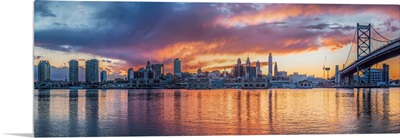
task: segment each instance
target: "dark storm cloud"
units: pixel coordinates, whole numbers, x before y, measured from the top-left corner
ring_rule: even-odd
[[[304,26],[298,28],[314,29],[318,30],[333,29],[338,29],[347,31],[349,30],[353,30],[356,28],[353,26],[346,25],[344,26],[337,23],[332,24],[320,23],[319,24]]]
[[[38,15],[42,17],[56,17],[56,16],[53,12],[53,11],[49,9],[46,3],[47,2],[36,1],[34,4],[35,15]]]
[[[310,25],[303,27],[300,28],[315,29],[321,30],[329,28],[329,24],[321,23],[319,24],[314,25]]]

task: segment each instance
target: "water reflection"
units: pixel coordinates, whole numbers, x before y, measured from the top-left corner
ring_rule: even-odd
[[[224,135],[247,134],[299,134],[332,133],[400,133],[400,107],[400,88],[390,89],[281,89],[259,90],[154,90],[99,90],[95,89],[85,90],[35,90],[35,109],[34,113],[35,123],[35,136],[134,136],[157,135]]]
[[[78,127],[78,119],[78,90],[70,90],[69,93],[69,135],[72,136],[79,136],[78,133],[77,129]]]

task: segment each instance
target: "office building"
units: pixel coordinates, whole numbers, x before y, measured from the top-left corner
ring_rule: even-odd
[[[92,59],[87,61],[86,60],[85,71],[85,81],[88,82],[99,82],[99,70],[98,72],[99,66],[99,61],[96,59]]]
[[[69,82],[75,83],[78,82],[78,69],[79,71],[78,61],[76,60],[70,60],[69,63]]]
[[[133,80],[135,78],[134,73],[134,69],[133,68],[129,68],[127,73],[128,75],[128,80]]]
[[[256,67],[249,67],[249,78],[256,78],[257,77],[256,72]]]
[[[383,64],[382,73],[382,82],[386,83],[385,84],[385,85],[389,85],[390,81],[389,70],[389,65],[385,64]]]
[[[43,60],[39,62],[38,67],[38,80],[39,82],[44,81],[49,81],[50,79],[50,66],[49,61],[45,60]]]
[[[151,67],[154,73],[154,78],[159,79],[159,78],[164,76],[164,68],[163,64],[152,64]]]
[[[100,74],[101,78],[100,76],[101,82],[106,82],[107,80],[107,72],[103,70],[102,72],[101,70],[101,76]]]
[[[181,76],[182,75],[181,66],[181,60],[178,58],[177,57],[174,61],[174,75]]]
[[[256,65],[256,76],[262,75],[261,74],[261,68],[259,60],[257,60]]]

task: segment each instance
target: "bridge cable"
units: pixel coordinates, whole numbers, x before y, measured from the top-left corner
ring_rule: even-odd
[[[355,30],[352,42],[351,41],[351,46],[347,57],[344,65],[346,65],[351,53],[352,48],[354,43],[353,43],[356,36],[357,29],[355,29]]]
[[[375,30],[374,27],[371,26],[371,27],[378,35],[387,40],[391,40],[389,39],[388,39],[380,34],[380,33]]]
[[[388,42],[388,40],[384,41],[385,40],[380,40],[373,37],[370,38],[372,39],[379,42]]]

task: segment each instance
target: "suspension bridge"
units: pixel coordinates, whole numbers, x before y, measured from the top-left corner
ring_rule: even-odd
[[[336,65],[335,70],[335,75],[328,79],[334,81],[336,86],[349,87],[373,87],[378,85],[371,82],[371,67],[376,64],[386,60],[400,55],[400,37],[393,39],[388,39],[380,34],[371,24],[367,25],[363,25],[357,24],[357,28],[356,28],[349,53],[345,62],[341,70],[339,70],[339,65]],[[389,86],[389,66],[383,63],[382,74],[382,80],[385,86]],[[350,56],[352,52],[353,44],[356,44],[356,58],[354,62],[347,64],[349,60]],[[370,35],[374,32],[379,37],[375,37],[375,35]],[[360,80],[362,76],[367,79]]]

